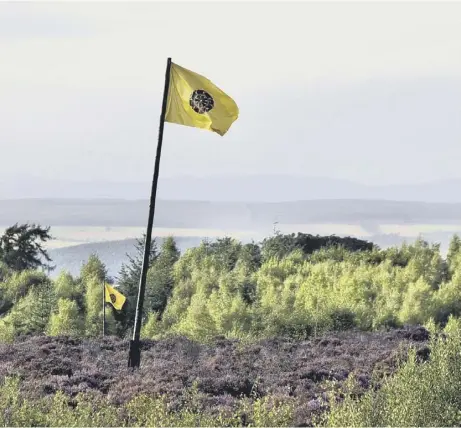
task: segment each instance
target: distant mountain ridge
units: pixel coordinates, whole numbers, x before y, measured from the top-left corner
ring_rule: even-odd
[[[158,197],[162,199],[175,200],[187,200],[221,202],[283,202],[328,199],[352,199],[452,203],[461,203],[461,179],[442,180],[418,184],[386,185],[367,185],[344,180],[328,178],[282,175],[254,175],[256,176],[160,177],[159,182]],[[103,198],[135,200],[140,199],[148,199],[150,191],[150,181],[142,182],[118,182],[100,181],[84,182],[46,179],[22,176],[5,178],[0,177],[0,199],[22,199],[26,198],[55,199],[69,198],[74,199],[99,199]]]
[[[180,228],[231,228],[241,230],[257,230],[261,227],[266,228],[276,222],[287,224],[346,224],[365,225],[369,228],[381,224],[461,224],[461,203],[441,203],[407,202],[379,200],[320,200],[271,203],[245,203],[166,200],[159,199],[154,222],[157,227]],[[148,200],[122,200],[106,199],[90,200],[68,199],[26,199],[22,200],[0,200],[0,226],[13,224],[17,222],[32,222],[56,226],[95,226],[112,227],[145,226],[148,208]]]
[[[134,256],[136,252],[135,248],[136,240],[134,239],[101,242],[95,242],[49,250],[49,254],[56,269],[50,273],[52,277],[56,277],[63,270],[70,272],[74,277],[78,275],[83,264],[86,263],[91,254],[96,254],[103,262],[106,266],[109,277],[116,277],[119,273],[121,267],[123,263],[128,263],[128,259],[127,255]],[[199,245],[203,238],[174,237],[179,250],[183,252],[188,249]],[[162,246],[163,238],[156,238],[158,247]]]

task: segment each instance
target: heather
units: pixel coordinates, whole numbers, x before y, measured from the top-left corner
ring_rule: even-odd
[[[441,332],[431,323],[432,336],[424,355],[412,349],[406,359],[400,362],[396,373],[392,376],[381,379],[375,376],[369,388],[365,393],[361,392],[357,377],[352,373],[339,388],[340,392],[331,390],[329,397],[330,412],[324,414],[318,419],[320,423],[329,426],[461,426],[461,365],[459,359],[461,352],[461,324],[459,319],[451,318]]]
[[[235,409],[228,411],[221,409],[213,412],[203,409],[194,403],[195,395],[193,390],[180,408],[174,409],[168,401],[165,396],[154,397],[145,395],[139,395],[123,405],[117,406],[112,405],[106,397],[92,394],[79,394],[75,397],[70,397],[59,391],[52,396],[35,399],[28,399],[21,396],[18,378],[7,378],[0,387],[0,423],[4,426],[45,426],[50,427],[73,426],[77,427],[86,426],[115,426],[140,426],[239,426],[243,424],[251,426],[285,426],[292,420],[293,406],[286,402],[279,402],[269,399],[256,399],[252,402],[240,401]]]
[[[3,385],[0,389],[0,417],[9,418],[1,421],[4,425],[91,426],[196,426],[250,425],[265,426],[287,426],[312,424],[317,416],[325,411],[330,381],[343,384],[351,373],[356,376],[363,392],[369,387],[374,371],[384,377],[394,373],[401,358],[412,348],[421,355],[425,354],[429,337],[428,331],[421,327],[410,327],[386,332],[342,332],[305,340],[286,338],[265,339],[254,343],[246,343],[233,339],[218,338],[213,344],[203,344],[179,337],[157,341],[147,340],[143,342],[142,363],[139,370],[132,371],[127,368],[128,342],[116,337],[107,337],[103,339],[75,339],[67,337],[33,336],[20,338],[13,343],[0,345],[0,378]]]
[[[132,372],[127,368],[128,340],[132,331],[144,240],[136,242],[137,255],[128,257],[117,278],[109,278],[104,264],[96,254],[83,263],[78,277],[63,271],[53,280],[42,270],[28,266],[27,253],[19,269],[10,253],[21,249],[3,246],[0,267],[0,416],[2,425],[71,426],[307,426],[457,425],[460,421],[458,357],[461,353],[459,327],[461,279],[461,240],[454,235],[447,256],[442,256],[438,245],[419,240],[413,244],[384,249],[359,239],[277,234],[259,243],[245,244],[230,238],[207,241],[181,254],[172,236],[159,246],[153,241],[149,262],[143,319],[141,368]],[[106,332],[102,338],[102,296],[104,280],[115,285],[128,298],[121,312],[106,305]]]

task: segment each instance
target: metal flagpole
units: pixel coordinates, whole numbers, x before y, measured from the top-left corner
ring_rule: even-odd
[[[140,340],[141,322],[144,298],[146,281],[149,259],[156,198],[160,161],[167,102],[170,80],[171,58],[168,58],[167,63],[162,107],[160,119],[157,148],[151,192],[148,220],[145,241],[144,255],[139,285],[137,304],[135,318],[135,323],[133,331],[133,337],[130,343],[128,366],[134,368],[140,366]]]

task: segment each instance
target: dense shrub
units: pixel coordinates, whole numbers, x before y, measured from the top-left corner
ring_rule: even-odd
[[[245,399],[240,400],[235,407],[227,410],[222,408],[214,412],[209,409],[204,409],[195,403],[196,393],[193,389],[180,408],[174,408],[166,395],[156,396],[142,394],[119,406],[110,403],[107,397],[98,394],[80,393],[73,398],[59,391],[50,396],[32,399],[25,398],[20,391],[19,378],[5,378],[0,387],[0,425],[4,426],[91,427],[107,427],[128,426],[132,427],[157,426],[175,426],[179,427],[204,426],[290,426],[293,419],[294,407],[293,400],[286,399],[280,402],[270,397],[258,398],[253,401]]]
[[[361,397],[357,399],[358,380],[352,376],[343,386],[342,391],[345,397],[339,401],[337,393],[331,392],[330,402],[331,411],[323,417],[322,423],[328,426],[459,426],[461,422],[461,366],[459,359],[461,352],[461,324],[459,320],[451,318],[444,329],[443,334],[434,334],[426,352],[412,350],[407,361],[402,361],[400,368],[394,376],[376,382],[376,388],[371,388]]]

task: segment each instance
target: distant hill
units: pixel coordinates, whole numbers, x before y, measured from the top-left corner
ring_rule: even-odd
[[[158,200],[155,221],[156,227],[185,228],[236,228],[240,230],[253,230],[264,229],[276,222],[288,224],[333,223],[364,225],[369,229],[381,224],[413,224],[417,223],[448,224],[459,224],[461,220],[461,203],[434,203],[373,200],[355,200],[340,199],[269,203],[217,202]],[[54,226],[146,226],[148,207],[148,200],[124,200],[102,199],[95,200],[71,199],[27,199],[23,200],[0,200],[0,226],[10,225],[16,222],[34,222]]]
[[[61,270],[67,270],[73,275],[78,275],[82,266],[88,259],[91,254],[97,254],[107,267],[109,276],[113,277],[117,276],[123,263],[128,261],[127,254],[134,255],[136,239],[127,239],[125,240],[90,243],[49,250],[49,254],[56,268],[51,274],[52,278],[58,275]],[[183,252],[189,248],[199,245],[203,238],[175,237],[176,242],[181,252]],[[157,240],[159,247],[164,238],[160,238]]]
[[[78,245],[50,250],[49,253],[56,268],[51,274],[52,278],[58,275],[61,270],[67,270],[73,275],[78,275],[82,264],[86,262],[91,254],[97,254],[100,258],[107,266],[110,277],[117,277],[123,262],[127,262],[127,254],[133,255],[134,249],[135,239],[128,239],[124,240],[99,242]],[[411,243],[415,241],[416,237],[407,237],[394,234],[379,234],[371,236],[355,236],[358,238],[370,241],[382,248],[386,248],[392,246],[400,246],[403,242]],[[441,244],[442,253],[446,253],[452,233],[447,232],[424,233],[420,236],[430,242]],[[181,252],[193,247],[198,246],[205,237],[175,237],[176,242]],[[163,238],[157,238],[158,246],[163,240]]]
[[[195,200],[219,202],[279,202],[326,199],[352,199],[457,203],[461,203],[461,179],[443,180],[417,184],[380,185],[367,185],[344,180],[321,177],[312,177],[289,175],[251,175],[249,176],[171,177],[160,177],[159,182],[158,195],[160,199],[173,200]],[[150,182],[124,182],[92,181],[84,182],[46,179],[35,177],[0,177],[0,199],[22,199],[26,198],[55,199],[67,198],[80,199],[126,199],[131,200],[148,199],[150,190]]]

